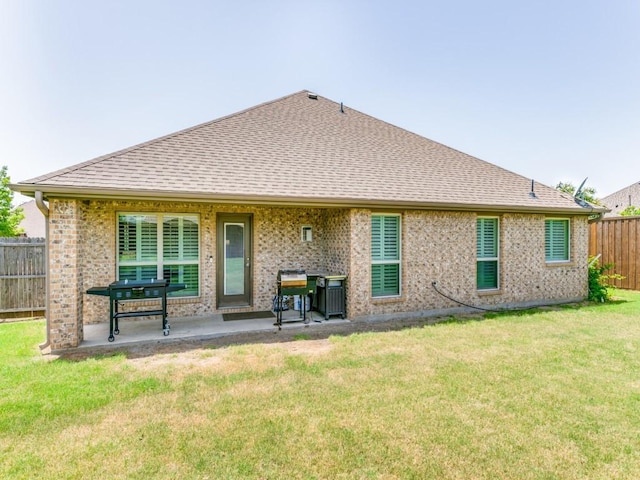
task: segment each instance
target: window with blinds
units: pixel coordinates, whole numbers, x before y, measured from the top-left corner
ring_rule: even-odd
[[[188,288],[175,292],[171,292],[169,296],[197,296],[199,292],[199,219],[197,215],[179,214],[135,214],[123,213],[118,215],[118,279],[143,280],[168,278],[171,283],[184,283]]]
[[[569,219],[545,219],[545,258],[546,262],[567,262],[570,258]]]
[[[401,259],[400,236],[400,215],[372,215],[371,220],[371,288],[373,297],[394,296],[400,295],[400,269]]]
[[[498,218],[478,218],[476,231],[477,235],[477,273],[476,277],[478,290],[486,290],[497,289],[499,284],[499,223]]]

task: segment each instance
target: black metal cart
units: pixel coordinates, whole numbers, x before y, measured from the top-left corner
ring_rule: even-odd
[[[276,306],[277,320],[275,324],[280,330],[282,325],[282,321],[284,296],[289,295],[300,295],[302,300],[300,309],[302,318],[305,323],[307,322],[306,317],[306,296],[309,292],[307,284],[307,276],[304,270],[279,270],[277,277],[277,297]]]
[[[169,335],[170,326],[167,320],[167,293],[184,289],[187,285],[179,283],[171,285],[167,279],[154,279],[152,280],[124,280],[112,282],[108,287],[92,287],[85,292],[88,294],[102,296],[108,296],[110,300],[110,333],[108,339],[109,342],[113,342],[115,338],[114,336],[119,334],[118,318],[140,316],[150,316],[157,315],[162,317],[162,328],[164,336]],[[118,312],[118,303],[122,301],[135,300],[145,300],[147,299],[160,299],[161,305],[160,309],[123,312]]]

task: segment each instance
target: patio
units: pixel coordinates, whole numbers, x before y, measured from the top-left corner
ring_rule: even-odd
[[[84,339],[78,348],[72,350],[78,352],[84,350],[101,350],[116,351],[120,348],[125,349],[136,345],[169,344],[182,340],[186,341],[193,340],[200,341],[246,333],[271,332],[275,334],[279,332],[275,317],[228,321],[223,321],[223,314],[214,314],[209,316],[191,317],[169,317],[168,320],[171,328],[169,336],[164,336],[161,326],[161,319],[157,317],[140,319],[124,318],[119,320],[119,335],[115,335],[115,341],[109,343],[109,323],[90,324],[83,327],[84,333]],[[288,332],[299,330],[301,334],[305,328],[350,323],[349,319],[342,319],[338,316],[334,316],[326,321],[322,315],[315,311],[307,311],[307,323],[303,322],[297,310],[284,311],[282,329]]]

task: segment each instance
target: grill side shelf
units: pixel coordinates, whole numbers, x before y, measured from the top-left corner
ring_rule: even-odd
[[[95,287],[89,288],[86,292],[87,294],[103,296],[109,296],[109,288],[105,286],[106,287]]]

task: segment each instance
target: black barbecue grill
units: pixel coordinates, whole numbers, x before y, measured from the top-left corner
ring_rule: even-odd
[[[283,309],[283,297],[286,295],[301,295],[301,314],[306,324],[306,295],[308,294],[307,277],[305,270],[297,269],[299,270],[279,270],[277,276],[277,320],[276,324],[281,330]]]
[[[107,341],[114,342],[114,334],[119,335],[118,319],[126,317],[158,315],[162,317],[162,328],[164,336],[169,335],[170,326],[167,320],[167,293],[184,289],[187,285],[179,283],[170,284],[167,279],[153,279],[151,280],[124,280],[112,282],[108,287],[93,287],[87,290],[87,294],[106,296],[110,298],[110,334]],[[161,309],[121,312],[118,311],[118,303],[122,301],[135,300],[146,300],[148,299],[160,299],[161,303]]]

